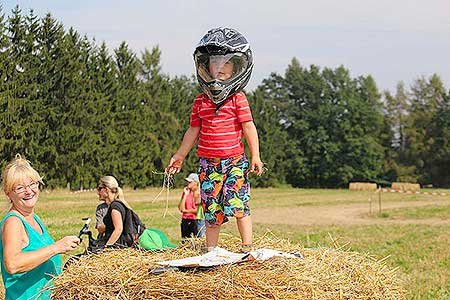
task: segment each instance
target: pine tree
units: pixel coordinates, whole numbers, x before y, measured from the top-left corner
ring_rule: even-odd
[[[23,70],[21,66],[23,51],[23,38],[25,35],[25,21],[19,7],[15,7],[12,12],[12,16],[8,17],[7,28],[7,33],[9,40],[9,46],[5,53],[9,56],[4,63],[4,73],[3,77],[6,79],[3,83],[2,96],[4,103],[5,119],[6,119],[3,138],[4,142],[4,149],[3,153],[6,155],[5,159],[9,161],[14,153],[23,152],[21,146],[25,138],[25,120],[20,117],[24,115],[24,104],[26,96],[21,85],[23,78]]]
[[[40,106],[36,100],[38,88],[37,81],[38,50],[35,43],[35,37],[39,29],[38,20],[31,10],[28,17],[23,17],[20,8],[17,7],[12,10],[12,16],[8,18],[7,33],[10,43],[2,52],[8,56],[3,62],[3,74],[4,78],[1,92],[6,105],[5,110],[5,114],[6,120],[4,128],[4,149],[5,159],[10,160],[15,153],[20,153],[33,160],[37,155],[39,143],[39,129],[43,127],[43,119],[38,115]],[[6,41],[3,34],[4,42]]]
[[[61,154],[57,146],[57,142],[61,137],[60,129],[61,125],[61,111],[58,106],[59,99],[61,99],[61,92],[63,89],[63,81],[62,70],[64,67],[64,62],[60,59],[62,50],[61,44],[64,36],[64,30],[62,24],[58,23],[49,13],[40,21],[40,29],[36,39],[39,49],[39,57],[40,63],[37,81],[39,88],[37,96],[39,100],[41,108],[38,113],[45,121],[45,125],[41,130],[39,136],[40,137],[39,156],[37,160],[45,164],[46,176],[46,186],[51,188],[65,186],[67,182],[58,163],[59,163]]]
[[[96,169],[92,175],[97,181],[101,176],[116,174],[118,169],[117,144],[120,138],[115,128],[115,110],[116,102],[115,95],[117,94],[118,84],[116,77],[117,72],[115,62],[109,53],[105,43],[101,43],[100,47],[93,48],[87,68],[89,73],[90,83],[93,95],[93,110],[94,122],[91,129],[95,135],[92,147],[96,149],[90,156],[93,165]]]
[[[10,90],[9,88],[10,84],[10,80],[8,75],[9,67],[9,56],[10,42],[7,31],[7,26],[5,16],[3,12],[2,6],[0,4],[0,123],[5,125],[0,126],[0,145],[1,161],[0,166],[2,170],[7,161],[11,159],[7,151],[8,145],[8,141],[6,137],[10,115],[8,108],[9,103],[11,100]]]
[[[140,123],[141,122],[140,113],[142,100],[138,78],[139,67],[136,55],[130,50],[125,42],[122,42],[118,49],[114,50],[117,69],[118,88],[114,105],[115,127],[118,139],[117,146],[115,150],[119,159],[117,172],[122,180],[122,184],[134,187],[138,187],[143,179],[142,172],[146,164],[145,149],[141,147],[143,140]]]

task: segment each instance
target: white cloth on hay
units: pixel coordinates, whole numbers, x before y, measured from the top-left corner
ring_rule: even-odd
[[[181,267],[210,267],[252,260],[264,261],[275,256],[289,258],[304,258],[300,253],[293,254],[265,248],[260,249],[246,253],[236,253],[228,251],[219,247],[215,247],[213,250],[203,255],[185,258],[181,259],[158,262],[157,263],[164,266]]]

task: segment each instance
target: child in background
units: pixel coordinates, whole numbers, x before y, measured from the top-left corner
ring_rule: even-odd
[[[248,203],[250,198],[250,186],[248,180],[248,173],[253,172],[259,176],[263,173],[263,164],[260,158],[258,135],[247,99],[242,90],[249,80],[253,66],[253,58],[250,46],[245,37],[235,30],[230,28],[216,28],[211,30],[201,39],[194,52],[194,58],[197,74],[197,78],[203,90],[194,100],[189,127],[184,136],[180,147],[172,157],[166,169],[167,173],[174,174],[180,172],[183,161],[198,139],[198,155],[200,159],[199,173],[201,188],[201,200],[205,215],[206,231],[206,244],[209,252],[217,246],[221,226],[232,216],[236,217],[237,224],[241,239],[243,253],[252,250],[252,225]],[[247,159],[244,153],[244,146],[241,140],[243,135],[251,151],[251,164]]]
[[[185,180],[187,181],[187,185],[184,189],[179,205],[179,209],[182,213],[181,230],[181,235],[182,239],[196,237],[198,232],[196,218],[197,214],[198,206],[201,202],[199,192],[199,179],[197,174],[191,173]]]

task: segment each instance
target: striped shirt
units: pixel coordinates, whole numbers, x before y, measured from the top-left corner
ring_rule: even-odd
[[[242,142],[242,123],[252,121],[253,119],[249,105],[244,92],[237,92],[226,99],[222,106],[217,111],[215,104],[203,93],[197,96],[194,100],[191,116],[190,125],[193,127],[200,127],[200,131],[198,143],[198,156],[208,158],[227,158],[236,156],[244,153],[244,146]]]

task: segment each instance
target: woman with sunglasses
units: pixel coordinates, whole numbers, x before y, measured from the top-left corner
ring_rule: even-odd
[[[2,276],[5,289],[5,299],[50,299],[51,278],[61,273],[62,265],[61,254],[75,249],[81,240],[75,236],[67,236],[58,241],[54,242],[44,225],[34,211],[39,195],[39,184],[42,183],[42,178],[35,169],[31,167],[30,163],[18,154],[6,167],[2,175],[2,188],[11,205],[9,212],[4,216],[0,223],[1,228],[0,235],[0,252]]]
[[[121,187],[119,187],[117,180],[112,176],[105,176],[100,178],[98,188],[97,188],[99,199],[103,199],[108,206],[107,212],[103,219],[104,227],[104,234],[98,241],[99,248],[112,246],[123,247],[128,247],[134,241],[131,241],[129,235],[124,231],[127,214],[131,209],[130,205],[125,201],[123,191]]]

